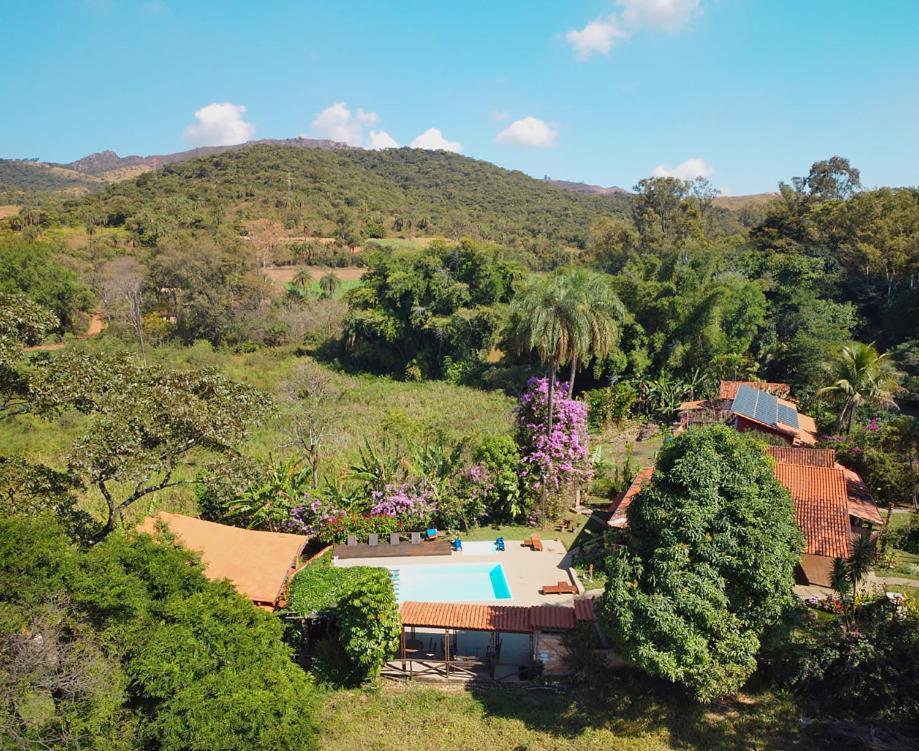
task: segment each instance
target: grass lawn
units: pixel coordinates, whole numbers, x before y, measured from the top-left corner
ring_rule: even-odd
[[[524,524],[489,525],[472,528],[468,533],[458,532],[462,539],[471,541],[484,540],[492,540],[501,535],[508,540],[521,540],[529,537],[535,533],[545,540],[555,539],[561,541],[569,550],[584,529],[590,525],[588,516],[574,513],[569,511],[564,513],[559,521],[552,521],[544,525],[535,527]],[[572,520],[574,527],[572,531],[566,530],[559,531],[555,526],[563,519]]]
[[[629,678],[618,678],[602,688],[580,689],[563,695],[543,690],[510,689],[443,690],[431,687],[386,685],[377,690],[333,692],[328,696],[321,719],[321,747],[326,751],[350,751],[361,748],[376,751],[420,751],[502,749],[509,751],[663,751],[669,749],[729,750],[742,749],[788,749],[805,739],[793,701],[781,695],[767,694],[751,696],[713,707],[686,706],[667,688],[647,689]]]

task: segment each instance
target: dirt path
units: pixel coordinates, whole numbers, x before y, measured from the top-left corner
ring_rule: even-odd
[[[105,321],[102,313],[97,311],[92,314],[85,333],[77,337],[78,340],[85,340],[99,335],[105,327]],[[66,342],[58,342],[24,348],[27,352],[38,351],[54,351],[62,349],[66,346]]]

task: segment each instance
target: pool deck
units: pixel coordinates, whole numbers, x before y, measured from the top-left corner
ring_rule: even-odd
[[[505,552],[488,555],[475,555],[467,553],[452,553],[448,556],[372,556],[356,558],[334,558],[334,565],[339,567],[360,566],[378,566],[388,568],[408,568],[414,565],[449,565],[459,563],[502,564],[513,598],[489,601],[494,604],[507,605],[571,605],[575,598],[571,595],[540,595],[541,586],[571,581],[568,571],[569,561],[564,544],[557,540],[543,540],[544,549],[538,553],[522,546],[520,540],[507,540]],[[422,543],[421,548],[433,543]]]
[[[378,558],[413,557],[450,556],[452,551],[452,543],[448,540],[435,540],[431,541],[424,541],[418,544],[404,543],[397,545],[382,544],[371,546],[365,543],[350,546],[342,544],[333,545],[333,557],[343,560],[355,558],[359,559]]]

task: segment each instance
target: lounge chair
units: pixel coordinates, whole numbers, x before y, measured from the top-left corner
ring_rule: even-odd
[[[439,534],[438,530],[432,527],[426,530],[426,538],[429,540],[434,540],[438,538]]]
[[[421,544],[421,532],[410,532],[410,540],[412,545]]]
[[[530,537],[522,541],[521,545],[525,547],[530,547],[534,551],[542,551],[543,547],[541,539],[538,534],[534,534]]]
[[[357,539],[356,535],[349,535],[347,536],[346,545],[349,546],[356,546],[357,544]]]
[[[400,533],[391,533],[389,537],[389,544],[392,546],[396,546],[400,544]]]
[[[368,537],[368,546],[373,547],[378,546],[379,542],[379,535],[376,533],[371,533]]]
[[[568,594],[578,594],[578,588],[569,582],[560,581],[554,585],[544,585],[539,592],[544,595],[557,594],[557,595]]]

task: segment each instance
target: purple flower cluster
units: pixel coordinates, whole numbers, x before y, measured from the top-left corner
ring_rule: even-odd
[[[346,516],[346,511],[336,507],[326,499],[318,498],[312,498],[306,494],[303,504],[294,507],[291,511],[290,527],[292,531],[308,534],[317,534],[325,527]]]
[[[383,491],[371,491],[371,500],[373,505],[370,511],[371,516],[381,515],[395,517],[412,517],[421,519],[433,513],[436,506],[432,494],[429,490],[422,490],[410,484],[391,484],[386,485]]]
[[[495,484],[488,468],[483,463],[479,462],[468,467],[465,471],[463,477],[463,485],[467,489],[470,496],[470,500],[480,504],[484,507],[491,494],[495,489]]]
[[[547,433],[548,413],[548,379],[531,378],[520,398],[515,414],[523,467],[521,474],[534,491],[546,490],[556,493],[572,486],[589,482],[592,475],[587,443],[587,406],[568,397],[568,384],[563,382],[556,383],[553,401],[553,424],[551,432]]]

